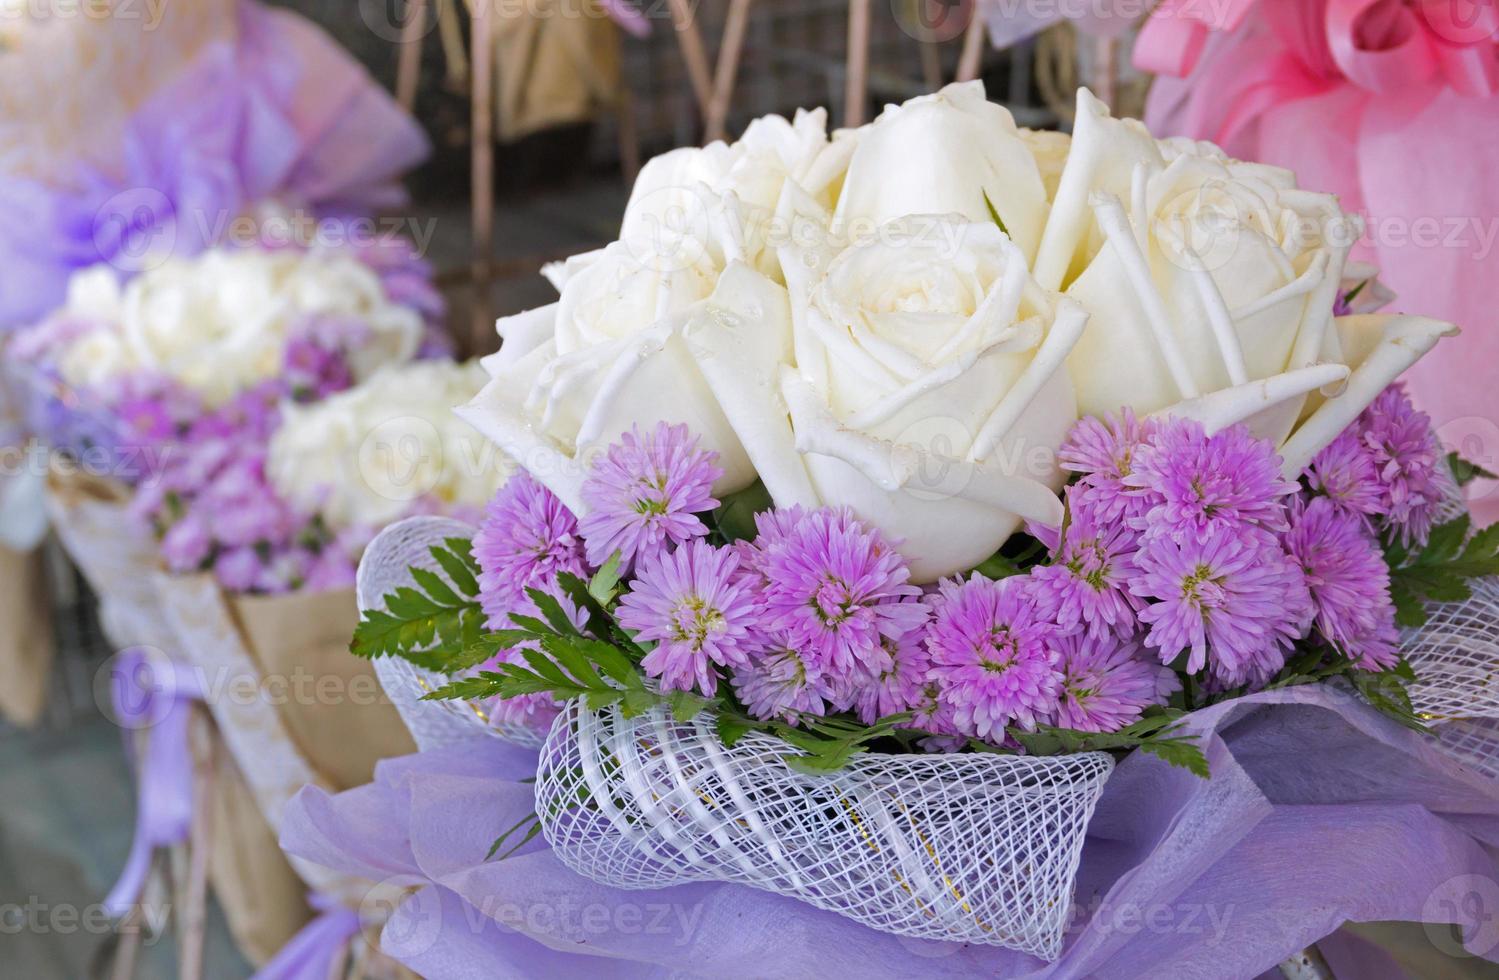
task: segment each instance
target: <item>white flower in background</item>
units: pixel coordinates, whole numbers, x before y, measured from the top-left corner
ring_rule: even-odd
[[[952,84],[933,94],[887,107],[873,123],[860,130],[834,216],[834,225],[853,239],[859,227],[872,228],[914,214],[957,214],[974,223],[991,221],[985,194],[1026,258],[1034,255],[1047,214],[1047,195],[1038,165],[1008,110],[987,100],[982,82]]]
[[[174,259],[134,277],[121,289],[108,269],[98,268],[78,273],[70,285],[68,305],[61,315],[99,323],[58,356],[64,380],[77,385],[96,383],[131,371],[156,370],[176,378],[214,407],[259,382],[281,374],[285,347],[295,328],[314,315],[358,320],[370,330],[370,338],[349,356],[356,378],[366,378],[381,366],[410,359],[419,345],[424,323],[416,310],[390,302],[376,273],[352,257],[329,252],[214,249],[191,259]]]
[[[1141,413],[1169,410],[1220,427],[1245,421],[1256,434],[1282,447],[1288,473],[1296,473],[1342,428],[1333,420],[1356,415],[1374,396],[1453,327],[1417,317],[1352,327],[1362,335],[1387,333],[1395,349],[1369,360],[1351,353],[1369,346],[1333,328],[1333,314],[1347,257],[1362,229],[1339,209],[1335,197],[1297,189],[1289,170],[1230,160],[1213,145],[1182,140],[1157,141],[1135,120],[1113,120],[1101,102],[1082,89],[1068,156],[1037,257],[1035,276],[1044,287],[1060,289],[1090,312],[1090,325],[1069,361],[1082,414],[1103,414],[1127,405]],[[1336,408],[1308,413],[1345,384]]]
[[[886,533],[912,562],[914,581],[925,582],[972,567],[992,555],[1025,518],[1054,523],[1062,517],[1056,490],[1062,482],[1054,453],[1077,415],[1064,363],[1086,320],[1080,309],[1034,285],[1020,250],[990,220],[974,224],[954,216],[910,216],[882,227],[870,242],[852,245],[832,259],[822,280],[790,293],[742,265],[732,266],[686,330],[692,350],[777,505],[846,506]]]
[[[334,530],[356,527],[378,528],[409,514],[418,501],[434,504],[447,511],[456,505],[481,509],[509,475],[511,464],[468,425],[454,415],[451,408],[472,398],[484,384],[486,374],[477,362],[420,361],[383,369],[358,386],[306,407],[287,405],[283,422],[271,442],[266,466],[268,478],[281,496],[307,512],[320,514]]]

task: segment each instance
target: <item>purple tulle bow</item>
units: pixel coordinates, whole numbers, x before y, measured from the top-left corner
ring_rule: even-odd
[[[193,704],[204,696],[195,672],[154,649],[130,648],[119,654],[110,680],[115,720],[127,733],[145,731],[145,748],[138,763],[137,816],[135,834],[124,870],[103,904],[110,916],[122,918],[135,906],[144,888],[155,849],[179,844],[188,837],[193,812],[193,764],[188,741],[188,726]]]
[[[333,975],[332,970],[340,951],[361,931],[361,920],[357,911],[319,893],[311,893],[308,903],[321,914],[304,926],[251,980],[323,980]]]

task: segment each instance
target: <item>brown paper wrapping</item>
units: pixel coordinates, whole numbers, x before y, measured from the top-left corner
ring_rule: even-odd
[[[375,763],[380,759],[413,753],[417,749],[396,710],[386,697],[370,664],[349,653],[349,642],[359,618],[353,590],[329,592],[229,597],[229,605],[245,644],[267,684],[287,685],[290,695],[277,709],[304,758],[337,791],[370,783]]]
[[[251,962],[260,967],[273,956],[313,917],[305,899],[307,887],[290,865],[228,751],[215,752],[217,766],[210,805],[213,830],[209,869],[213,890],[238,947]]]
[[[0,679],[0,713],[20,727],[31,727],[39,721],[45,706],[54,654],[53,628],[41,549],[23,554],[0,546]]]
[[[499,5],[493,18],[497,138],[508,143],[545,128],[588,121],[616,103],[620,82],[619,34],[615,26],[596,6],[586,4],[583,12],[573,0],[541,0],[539,4]]]

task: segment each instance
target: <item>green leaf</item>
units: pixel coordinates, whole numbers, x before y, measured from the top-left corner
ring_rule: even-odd
[[[535,588],[526,588],[526,593],[544,616],[547,622],[556,633],[565,636],[574,636],[581,635],[554,595]]]
[[[1139,746],[1140,750],[1155,755],[1171,765],[1183,768],[1204,779],[1210,777],[1208,760],[1194,739],[1182,738],[1145,741]]]
[[[724,543],[731,543],[742,540],[752,540],[757,536],[756,515],[774,508],[774,501],[762,482],[757,481],[751,486],[727,496],[713,514],[713,524]]]
[[[983,199],[992,221],[1009,238],[1008,229],[988,195],[987,191],[983,191]]]
[[[433,546],[429,551],[455,586],[467,597],[476,597],[479,593],[479,585],[476,575],[467,562],[458,554],[448,548]]]
[[[1499,479],[1499,475],[1494,474],[1477,464],[1464,459],[1458,452],[1450,452],[1447,457],[1447,462],[1456,481],[1460,487],[1464,487],[1475,480],[1480,479]]]
[[[1415,559],[1417,565],[1438,565],[1449,561],[1460,552],[1471,526],[1471,521],[1468,515],[1464,514],[1453,520],[1437,526],[1431,531],[1426,546]]]
[[[494,859],[496,854],[508,839],[523,827],[529,826],[528,830],[518,842],[501,856],[498,860],[504,860],[510,856],[541,833],[542,829],[541,820],[534,814],[530,814],[504,833],[490,847],[485,857],[486,861]]]
[[[676,690],[666,697],[674,720],[681,722],[690,721],[709,705],[710,701],[690,691]]]
[[[616,550],[604,565],[599,569],[588,583],[587,591],[601,606],[606,606],[617,596],[617,588],[622,576],[623,559],[621,551]]]
[[[464,602],[439,575],[429,570],[417,567],[411,567],[410,573],[427,597],[444,607],[451,607],[460,605]]]
[[[753,720],[725,710],[719,714],[716,720],[717,734],[725,746],[731,748],[748,732],[758,727],[758,723]]]

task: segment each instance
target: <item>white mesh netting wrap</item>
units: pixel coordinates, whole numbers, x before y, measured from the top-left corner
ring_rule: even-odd
[[[881,930],[907,936],[1005,946],[1053,960],[1060,950],[1085,830],[1114,763],[1104,752],[1045,758],[985,754],[860,756],[836,774],[807,776],[790,769],[781,759],[795,749],[768,734],[748,733],[731,748],[723,746],[708,712],[682,723],[660,710],[626,720],[615,706],[594,713],[572,701],[555,722],[540,755],[536,804],[546,838],[565,864],[597,882],[625,888],[646,888],[699,880],[733,881],[797,898]]]
[[[447,682],[446,677],[417,667],[397,657],[382,657],[373,662],[380,682],[397,709],[420,749],[424,750],[458,742],[486,732],[523,745],[538,746],[543,741],[539,734],[526,727],[500,724],[491,725],[483,707],[465,702],[420,700],[427,693]],[[421,517],[404,520],[386,528],[368,545],[356,575],[359,610],[384,609],[384,597],[397,589],[414,585],[410,569],[416,567],[433,571],[452,584],[430,553],[430,548],[452,538],[472,539],[476,528],[462,522],[440,517]]]
[[[1406,632],[1401,649],[1420,679],[1410,690],[1414,708],[1437,723],[1478,718],[1499,718],[1499,579],[1487,578],[1472,581],[1472,596],[1464,601],[1431,606],[1429,620],[1422,628]]]

